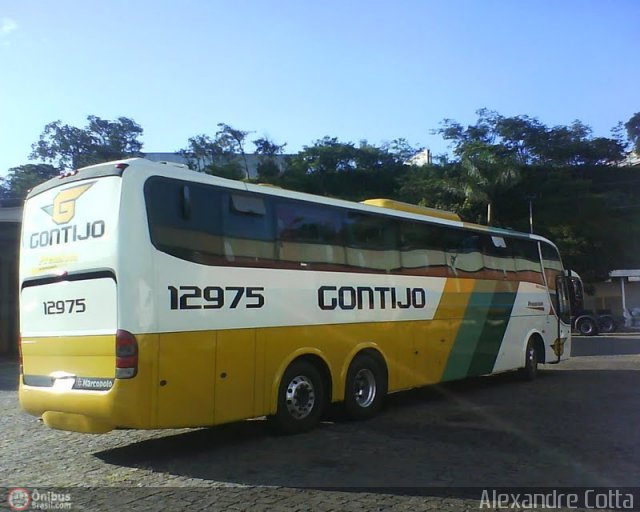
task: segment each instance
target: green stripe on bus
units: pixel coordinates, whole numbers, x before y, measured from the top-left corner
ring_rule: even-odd
[[[511,283],[500,283],[498,286],[498,291],[493,295],[491,305],[486,318],[486,322],[480,335],[477,346],[467,373],[468,376],[488,374],[492,372],[499,352],[515,301],[516,294]]]
[[[463,320],[458,331],[442,377],[442,381],[461,379],[467,376],[470,364],[487,321],[497,283],[489,281],[477,281],[468,303]]]

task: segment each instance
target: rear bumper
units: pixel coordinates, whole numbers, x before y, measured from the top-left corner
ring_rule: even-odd
[[[144,429],[154,428],[157,421],[156,412],[157,390],[151,383],[157,382],[155,335],[137,337],[139,350],[138,375],[129,379],[115,379],[115,335],[99,335],[94,336],[76,336],[31,338],[23,346],[23,373],[20,377],[19,396],[21,407],[28,413],[42,418],[46,425],[53,428],[82,432],[102,433],[120,427]],[[81,389],[72,389],[78,379],[90,379],[99,385],[100,381],[113,382],[112,386],[105,390],[90,389],[85,386]]]
[[[69,390],[61,391],[51,387],[26,386],[21,377],[19,389],[19,398],[21,407],[30,414],[41,417],[48,427],[64,430],[89,433],[104,433],[119,427],[145,429],[154,428],[154,420],[152,413],[152,397],[150,392],[140,392],[138,388],[142,386],[142,382],[116,380],[113,387],[109,391]]]

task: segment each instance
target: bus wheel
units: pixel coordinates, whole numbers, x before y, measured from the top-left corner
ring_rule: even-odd
[[[308,361],[300,360],[292,363],[285,372],[279,385],[277,411],[275,415],[269,418],[271,424],[279,432],[285,434],[295,434],[310,430],[316,426],[324,409],[325,393],[321,375],[317,368]]]
[[[370,418],[376,414],[382,406],[387,390],[387,378],[384,363],[377,358],[367,354],[363,354],[356,357],[351,364],[348,371],[345,388],[344,407],[345,411],[350,418],[358,420]]]
[[[612,333],[615,329],[615,322],[612,316],[605,315],[599,318],[599,332],[606,333]]]
[[[533,339],[529,339],[526,350],[525,357],[525,366],[521,369],[521,373],[524,379],[530,381],[534,380],[536,378],[538,371],[539,356],[536,344]]]
[[[592,318],[586,317],[579,320],[577,324],[577,328],[579,332],[583,335],[588,336],[594,336],[598,334],[597,326],[595,322]]]

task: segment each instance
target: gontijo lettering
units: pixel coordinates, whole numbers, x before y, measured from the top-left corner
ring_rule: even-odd
[[[425,288],[410,288],[398,289],[394,287],[340,286],[321,286],[318,290],[318,307],[323,310],[331,310],[340,309],[344,310],[363,309],[407,309],[412,308],[421,309],[426,307],[427,302]]]
[[[105,221],[101,220],[90,222],[81,225],[73,225],[56,228],[50,230],[32,233],[29,238],[29,245],[31,249],[50,246],[66,244],[91,239],[101,238],[105,233]]]

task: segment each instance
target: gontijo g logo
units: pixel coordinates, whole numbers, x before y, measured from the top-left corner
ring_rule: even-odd
[[[77,224],[69,224],[76,214],[76,202],[86,191],[94,185],[95,181],[64,189],[57,193],[53,200],[53,204],[42,207],[43,211],[50,216],[54,223],[59,227],[43,231],[31,233],[29,237],[29,245],[31,249],[67,244],[90,239],[101,238],[105,233],[106,226],[104,220],[99,220],[84,222]]]
[[[76,200],[90,188],[95,182],[91,182],[89,183],[65,189],[59,192],[55,197],[52,205],[49,205],[42,208],[46,213],[50,215],[55,223],[59,225],[68,223],[75,217],[75,210]]]

